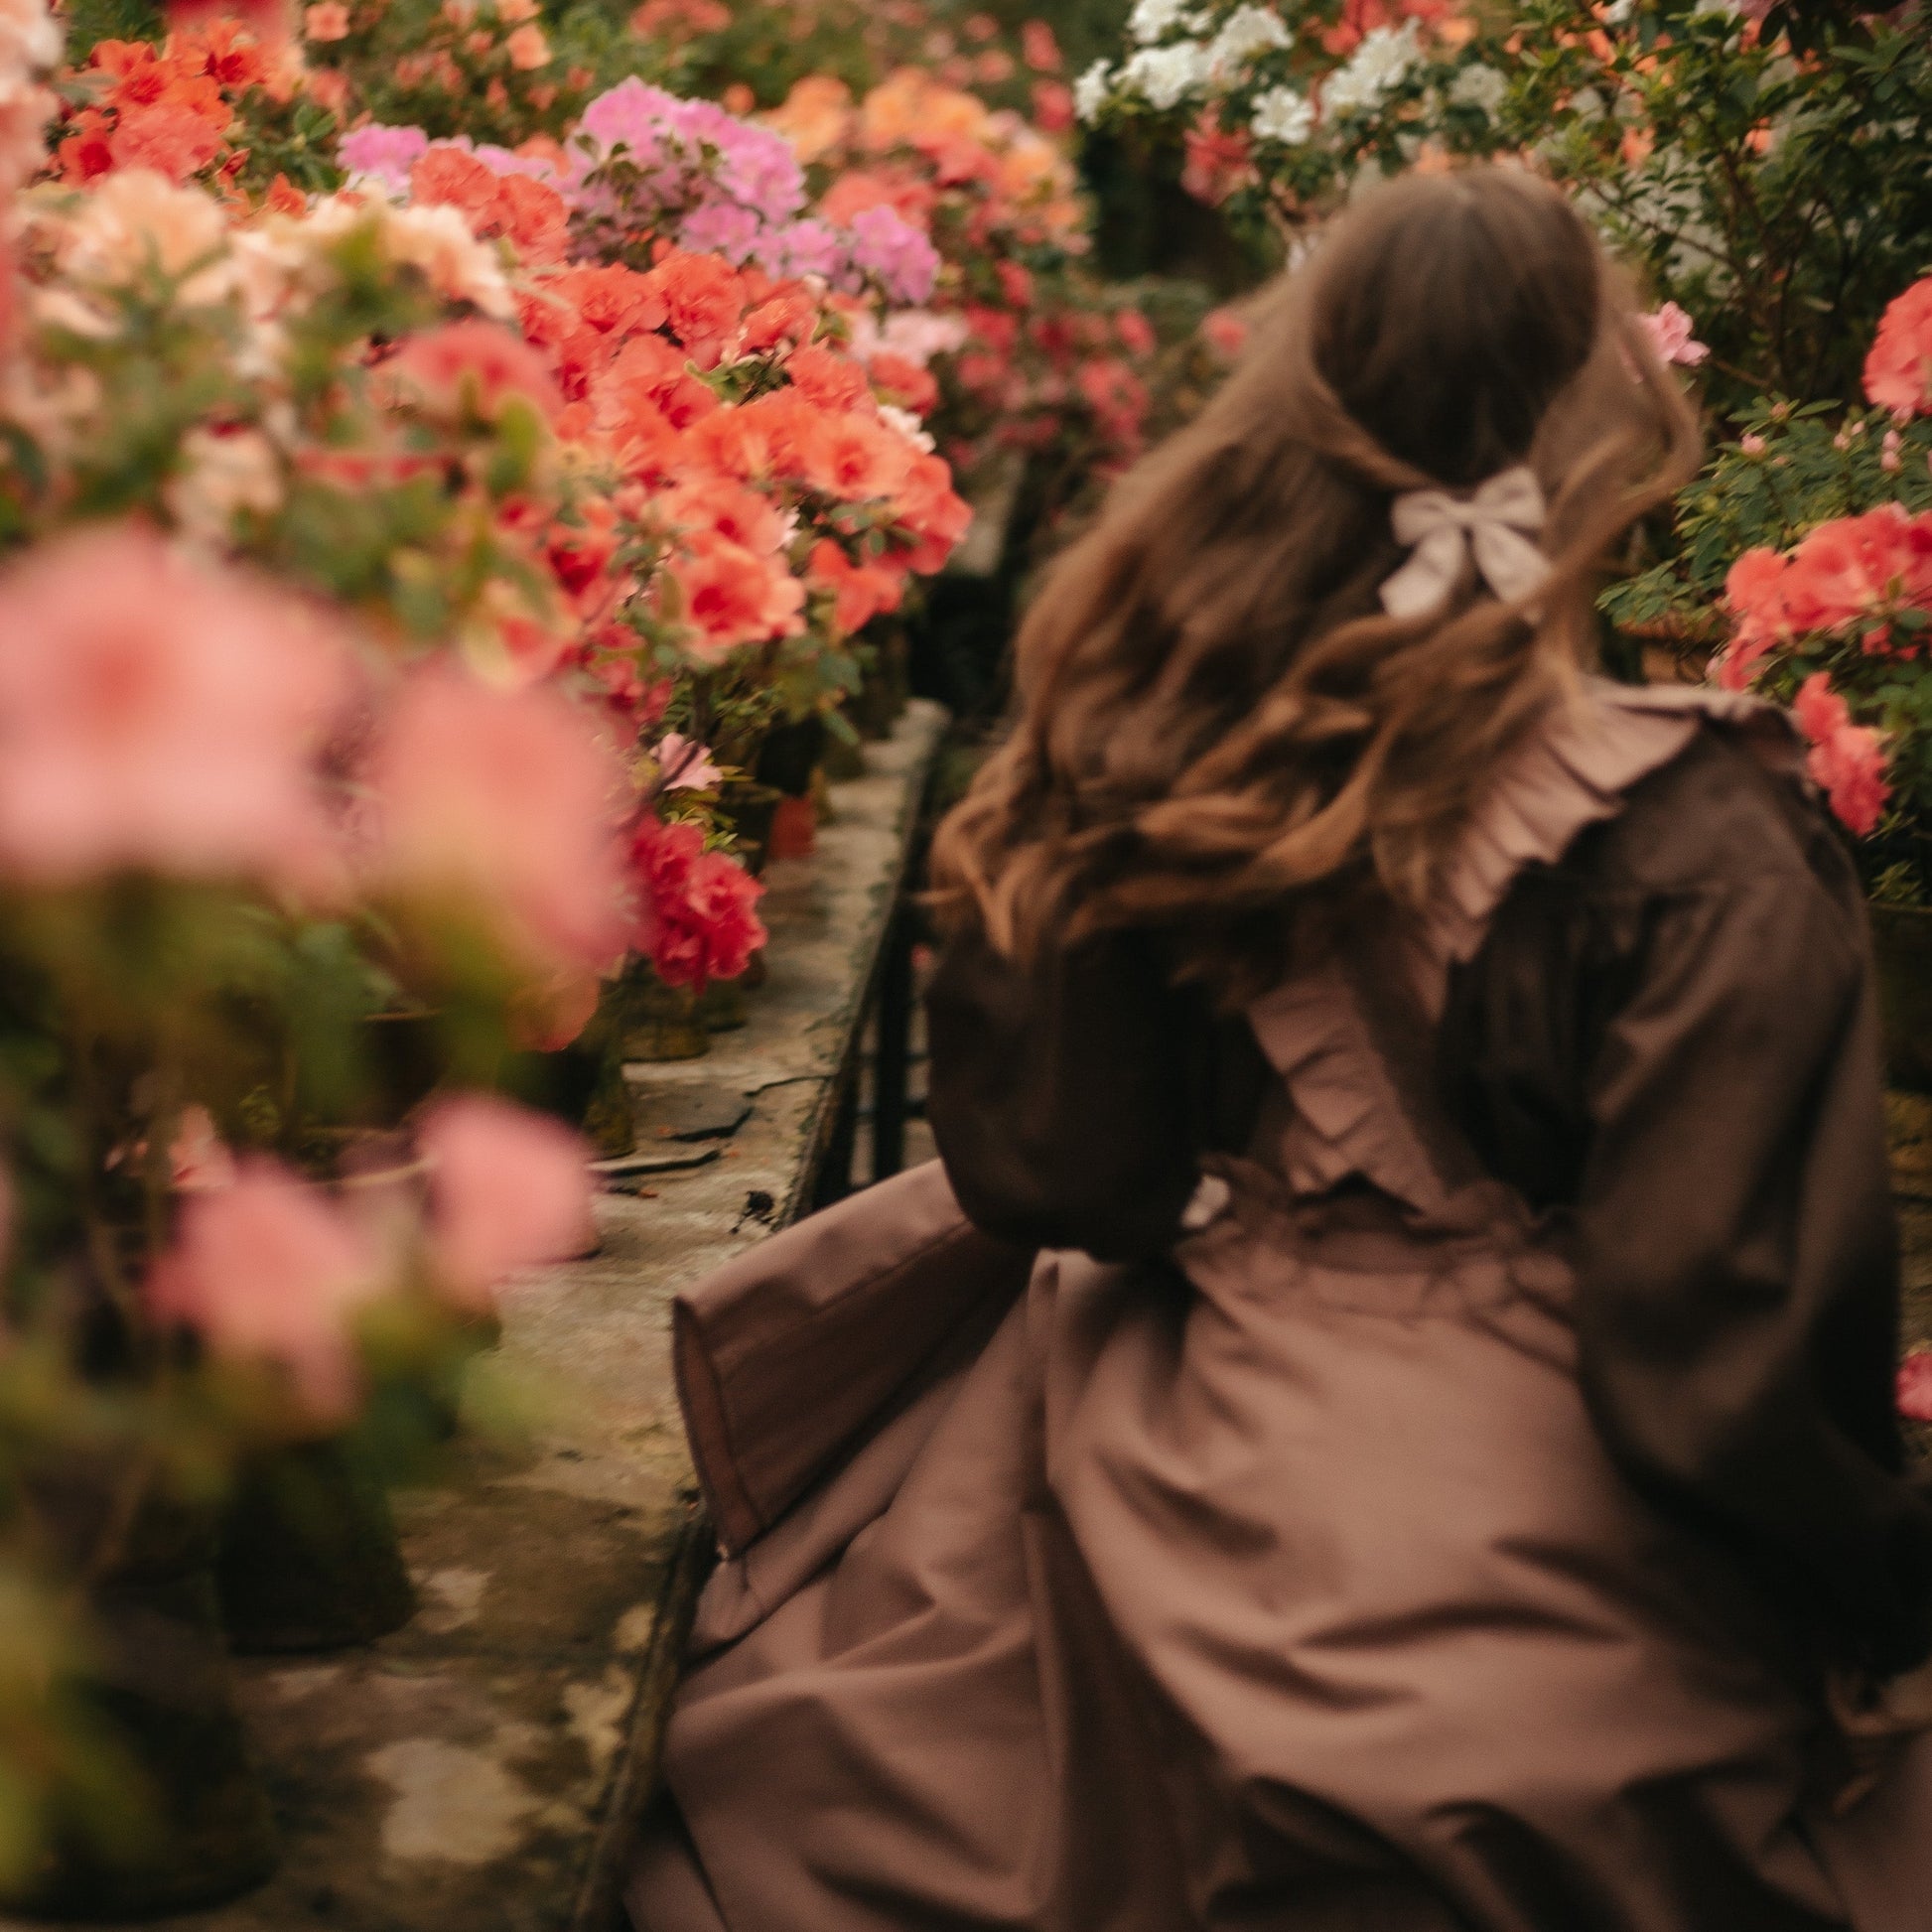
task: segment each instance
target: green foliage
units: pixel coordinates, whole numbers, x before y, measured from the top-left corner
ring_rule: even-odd
[[[1529,0],[1517,9],[1518,50],[1498,121],[1503,145],[1531,147],[1560,179],[1572,183],[1618,249],[1642,268],[1652,291],[1685,307],[1713,351],[1709,398],[1723,414],[1741,417],[1760,396],[1858,401],[1860,360],[1885,303],[1932,264],[1932,36],[1915,8],[1893,19],[1808,17],[1811,52],[1801,56],[1725,10],[1701,10],[1694,0],[1646,0],[1613,39],[1591,34],[1592,11],[1576,0]]]
[[[1685,637],[1711,644],[1725,629],[1720,608],[1725,577],[1738,556],[1754,548],[1788,549],[1820,524],[1896,502],[1916,513],[1932,506],[1932,419],[1894,427],[1883,411],[1841,414],[1826,402],[1795,407],[1780,401],[1754,405],[1676,503],[1672,555],[1610,588],[1603,600],[1604,614],[1621,626],[1666,624]]]

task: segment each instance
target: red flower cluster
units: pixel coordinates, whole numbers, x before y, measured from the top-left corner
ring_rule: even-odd
[[[819,303],[801,283],[780,283],[713,256],[669,250],[645,273],[619,265],[567,267],[533,281],[520,297],[525,334],[546,357],[567,400],[560,425],[566,435],[606,455],[622,477],[617,515],[661,556],[650,595],[659,619],[680,628],[686,647],[703,659],[804,629],[808,589],[824,593],[828,620],[841,633],[897,605],[906,575],[937,569],[963,534],[971,512],[953,490],[949,469],[882,413],[865,369],[830,343],[813,340],[825,320]],[[567,547],[579,589],[609,590],[606,566],[622,539],[614,524],[596,544],[575,533]]]
[[[1835,812],[1854,834],[1864,837],[1876,828],[1891,793],[1884,777],[1885,756],[1883,741],[1875,731],[1854,724],[1845,699],[1832,688],[1828,672],[1820,670],[1807,679],[1796,694],[1792,712],[1812,746],[1807,764],[1813,778],[1826,793]]]
[[[803,81],[767,120],[787,135],[805,160],[833,173],[818,207],[826,219],[845,225],[869,207],[885,206],[928,232],[947,267],[932,307],[962,324],[966,343],[951,359],[945,401],[925,395],[935,378],[915,365],[873,356],[874,382],[897,391],[912,374],[922,376],[913,405],[941,411],[943,448],[956,467],[966,470],[996,448],[1040,448],[1077,436],[1091,440],[1091,464],[1102,476],[1117,471],[1140,453],[1149,404],[1145,372],[1155,348],[1154,333],[1138,310],[1117,307],[1076,265],[1085,242],[1073,174],[1062,151],[1041,134],[925,72],[903,69],[856,103],[841,83],[821,74]],[[1059,52],[1049,29],[1035,21],[1026,32],[1027,60],[1041,71],[1056,68]]]
[[[1914,415],[1932,415],[1932,276],[1925,277],[1894,300],[1885,311],[1863,367],[1865,394],[1874,405],[1888,409],[1901,420]]]
[[[522,174],[498,174],[458,147],[438,146],[417,161],[411,173],[411,199],[422,205],[449,204],[462,209],[479,237],[508,239],[524,263],[538,267],[563,262],[569,242],[568,207],[556,191],[544,183]]]
[[[702,991],[713,980],[739,977],[768,935],[755,908],[764,889],[726,854],[705,851],[702,831],[690,823],[665,823],[647,814],[638,822],[630,854],[639,899],[639,927],[634,943],[666,984]]]
[[[1812,530],[1787,556],[1765,548],[1748,551],[1732,565],[1726,581],[1725,603],[1737,622],[1719,669],[1720,682],[1735,690],[1750,684],[1760,659],[1781,644],[1809,634],[1843,632],[1858,625],[1863,650],[1915,657],[1920,646],[1894,638],[1891,621],[1900,610],[1932,611],[1932,511],[1913,516],[1896,502],[1859,516],[1836,519]]]
[[[90,182],[117,169],[148,168],[180,183],[205,171],[220,157],[235,118],[232,98],[253,86],[273,84],[278,77],[261,44],[230,20],[215,20],[203,28],[172,34],[160,48],[144,41],[100,40],[75,79],[91,96],[72,113],[56,152],[62,178],[74,183]]]

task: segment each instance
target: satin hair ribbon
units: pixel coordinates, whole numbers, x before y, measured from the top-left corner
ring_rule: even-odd
[[[1396,540],[1415,554],[1381,586],[1380,597],[1389,614],[1401,620],[1422,616],[1448,599],[1460,574],[1465,556],[1472,554],[1478,574],[1496,596],[1508,602],[1531,593],[1550,575],[1551,564],[1526,534],[1542,530],[1547,512],[1542,490],[1531,469],[1520,465],[1488,479],[1466,500],[1438,489],[1409,492],[1395,498],[1390,516]]]

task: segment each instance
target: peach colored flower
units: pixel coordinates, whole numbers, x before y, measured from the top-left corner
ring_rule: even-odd
[[[823,537],[814,547],[808,564],[807,583],[812,589],[830,593],[834,598],[833,621],[840,632],[851,633],[863,627],[876,614],[897,610],[903,596],[903,578],[877,565],[854,565],[839,542]]]
[[[541,28],[533,23],[518,28],[507,38],[505,45],[512,67],[520,70],[534,70],[549,65],[553,57],[551,50]]]
[[[458,906],[483,917],[520,967],[539,976],[607,969],[622,951],[627,917],[625,878],[617,824],[631,796],[625,775],[587,711],[545,686],[499,691],[452,665],[439,663],[410,676],[386,719],[368,776],[379,829],[368,867],[375,885]]]
[[[305,37],[314,43],[325,44],[343,40],[350,32],[350,18],[347,7],[339,0],[320,0],[319,4],[308,5],[304,17]]]
[[[1875,405],[1889,409],[1900,419],[1916,414],[1932,414],[1932,276],[1925,277],[1899,296],[1886,308],[1863,367],[1865,395]]]
[[[395,260],[419,268],[440,296],[470,303],[485,314],[506,321],[514,316],[515,305],[496,252],[475,234],[461,210],[451,206],[399,208],[385,208],[382,231]]]
[[[492,1306],[495,1288],[515,1274],[582,1254],[595,1240],[588,1146],[560,1123],[492,1095],[470,1093],[438,1102],[426,1116],[417,1136],[418,1149],[430,1164],[430,1253],[438,1284],[458,1307],[482,1311]]]
[[[1845,699],[1832,689],[1828,673],[1819,671],[1804,681],[1793,702],[1793,714],[1813,748],[1808,757],[1808,770],[1827,795],[1834,811],[1854,834],[1863,838],[1874,830],[1891,795],[1884,776],[1885,757],[1883,742],[1875,731],[1853,724]]]
[[[680,613],[693,631],[689,646],[703,658],[717,657],[743,644],[801,631],[805,589],[779,559],[766,559],[712,531],[698,531],[671,558],[667,573],[675,586]]]
[[[902,437],[873,417],[821,411],[805,431],[799,446],[799,469],[804,480],[816,490],[848,502],[892,497],[907,478],[913,453]]]
[[[211,545],[225,544],[233,535],[236,517],[248,512],[267,517],[280,507],[285,495],[282,464],[273,446],[260,431],[244,428],[221,434],[198,426],[182,438],[182,467],[166,485],[165,500],[183,531]]]
[[[218,300],[228,280],[218,265],[228,246],[227,219],[218,203],[199,188],[179,187],[153,170],[129,168],[108,175],[85,199],[74,218],[59,236],[56,254],[62,268],[78,280],[105,286],[125,286],[155,268],[171,278],[194,273],[183,289],[184,300]]]
[[[847,83],[829,74],[811,74],[795,82],[785,100],[761,120],[785,136],[805,165],[810,165],[846,142],[853,117],[853,98]]]
[[[509,395],[521,395],[552,421],[561,407],[561,396],[541,354],[509,329],[492,322],[473,318],[448,323],[407,340],[385,367],[385,373],[402,388],[420,396],[434,411],[453,418],[468,409],[486,421],[495,419]]]
[[[151,1269],[144,1296],[156,1318],[192,1326],[218,1358],[277,1363],[289,1372],[303,1401],[317,1419],[345,1419],[356,1405],[357,1375],[352,1329],[355,1317],[384,1288],[380,1257],[344,1211],[278,1162],[257,1156],[240,1164],[233,1183],[196,1192],[185,1202],[174,1244]]]
[[[37,547],[0,580],[0,865],[20,877],[69,883],[124,867],[195,877],[256,874],[312,886],[329,841],[312,763],[349,689],[351,649],[310,607],[253,580],[189,563],[144,526],[91,527]]]

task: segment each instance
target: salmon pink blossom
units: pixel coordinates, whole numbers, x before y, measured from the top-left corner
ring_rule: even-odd
[[[1854,834],[1863,838],[1875,829],[1890,795],[1884,776],[1885,756],[1882,742],[1875,731],[1853,724],[1844,698],[1832,689],[1828,673],[1820,671],[1807,678],[1792,705],[1795,718],[1812,746],[1807,764],[1812,776],[1826,793],[1835,812]]]
[[[90,527],[38,546],[0,578],[0,865],[17,877],[67,884],[125,867],[198,878],[249,875],[312,884],[329,839],[314,761],[351,687],[351,647],[313,609],[254,580],[190,562],[145,527]]]
[[[693,632],[691,648],[706,659],[724,654],[741,645],[800,631],[806,590],[780,559],[765,558],[711,530],[700,530],[687,538],[669,562],[669,573],[680,595],[683,616]]]
[[[585,1253],[595,1239],[588,1146],[561,1123],[489,1094],[465,1093],[434,1104],[417,1133],[417,1148],[429,1164],[430,1255],[438,1282],[457,1307],[481,1312],[492,1307],[495,1290],[512,1276]]]
[[[1901,420],[1916,414],[1932,414],[1932,276],[1927,276],[1895,299],[1885,311],[1863,366],[1864,393],[1874,405],[1887,409]]]
[[[562,400],[543,357],[519,337],[499,324],[474,318],[450,323],[409,338],[384,370],[404,391],[418,395],[440,414],[456,416],[467,410],[485,420],[495,419],[509,396],[522,396],[547,418],[555,419]]]
[[[390,710],[369,772],[379,842],[368,860],[373,883],[389,890],[456,903],[483,918],[524,968],[541,973],[602,971],[621,952],[627,908],[618,824],[630,796],[627,780],[589,713],[550,688],[497,690],[452,664],[413,673]]]
[[[241,1163],[231,1183],[195,1191],[185,1200],[174,1244],[151,1269],[144,1296],[156,1317],[193,1327],[217,1357],[278,1364],[290,1374],[303,1401],[318,1420],[343,1420],[355,1407],[357,1379],[351,1324],[384,1286],[380,1256],[343,1210],[276,1161],[257,1156]]]

